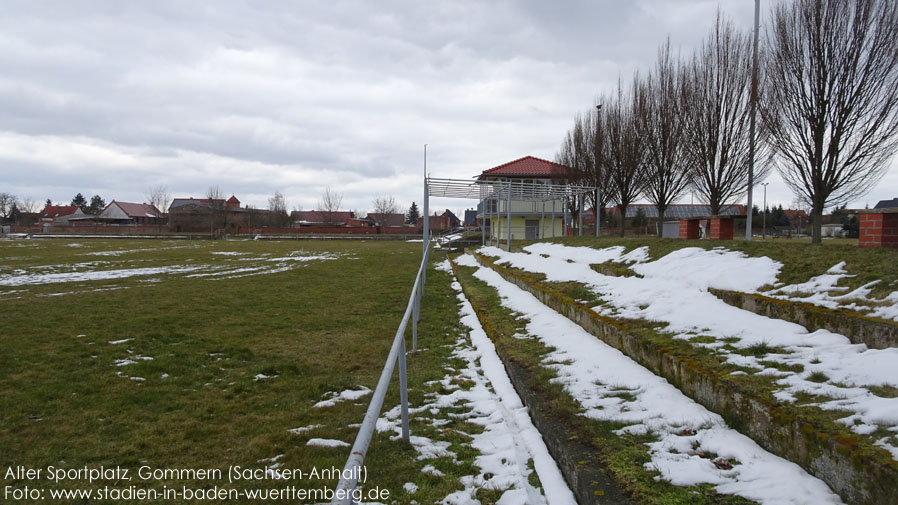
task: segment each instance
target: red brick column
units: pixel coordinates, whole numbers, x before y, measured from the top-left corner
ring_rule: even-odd
[[[709,235],[711,240],[732,240],[734,237],[734,224],[732,218],[724,217],[713,217],[710,221],[710,231]]]
[[[679,220],[679,239],[699,239],[699,220],[695,219],[689,219],[685,220]]]
[[[898,248],[898,214],[892,213],[883,214],[875,213],[864,213],[860,215],[859,247],[883,247]]]

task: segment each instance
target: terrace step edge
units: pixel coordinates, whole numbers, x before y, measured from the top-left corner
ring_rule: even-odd
[[[759,294],[709,288],[709,292],[728,304],[766,317],[788,321],[804,326],[810,331],[822,329],[847,336],[852,343],[865,344],[872,349],[885,349],[898,346],[898,324],[887,320],[871,317],[851,310],[829,309],[807,303],[775,298]]]
[[[599,314],[561,293],[494,263],[490,258],[476,252],[472,255],[482,265],[495,271],[506,280],[529,292],[548,307],[558,312],[657,375],[665,379],[695,401],[723,417],[730,427],[748,436],[768,451],[795,463],[825,482],[848,503],[864,505],[880,505],[884,503],[898,503],[898,464],[885,449],[874,446],[867,440],[849,433],[830,423],[817,423],[803,416],[794,408],[763,398],[756,397],[725,376],[716,376],[696,363],[629,331],[625,325]],[[878,452],[883,456],[880,461],[868,455]]]
[[[634,503],[611,477],[596,453],[596,449],[584,443],[572,436],[564,420],[554,412],[551,406],[535,388],[536,381],[531,370],[508,354],[503,346],[496,345],[496,351],[511,382],[522,402],[527,409],[532,422],[540,433],[549,451],[574,495],[579,505],[630,505]],[[475,299],[467,297],[482,325],[485,319],[484,308]],[[495,336],[490,334],[489,325],[484,323],[483,328],[490,340],[495,341]],[[454,272],[456,268],[455,261],[449,260]],[[465,286],[459,281],[463,291]]]

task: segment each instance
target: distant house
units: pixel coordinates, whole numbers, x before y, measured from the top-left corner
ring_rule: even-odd
[[[161,224],[164,220],[164,216],[155,206],[150,204],[121,202],[113,200],[98,216],[99,221],[114,224],[121,224],[146,225]]]
[[[394,227],[402,227],[405,223],[405,215],[401,213],[387,213],[383,214],[374,212],[369,212],[367,217],[375,226]]]
[[[175,198],[169,208],[169,230],[177,232],[209,232],[215,230],[223,230],[228,233],[237,233],[241,227],[255,227],[270,226],[272,219],[270,210],[240,207],[240,202],[234,195],[228,199]]]
[[[463,226],[466,228],[474,228],[478,227],[480,222],[478,218],[478,211],[475,209],[466,209],[464,215],[464,219]]]
[[[874,209],[893,208],[898,208],[898,197],[890,200],[883,200],[878,202],[874,207]]]
[[[461,222],[458,217],[453,214],[450,210],[446,209],[443,214],[430,216],[429,223],[429,231],[436,233],[451,229],[461,227]],[[418,229],[423,229],[424,218],[422,217],[418,219],[417,224]]]
[[[347,226],[350,220],[357,218],[352,211],[335,211],[331,212],[325,211],[311,210],[309,211],[292,211],[290,217],[292,222],[296,227],[309,226]]]
[[[87,216],[78,206],[60,206],[48,205],[39,213],[39,223],[42,225],[54,225],[67,226],[73,221]]]
[[[561,199],[544,201],[514,200],[509,201],[503,200],[488,200],[478,205],[478,216],[486,226],[488,234],[493,238],[506,239],[510,229],[511,239],[534,239],[560,236],[564,234],[564,203]],[[529,156],[524,157],[483,171],[477,178],[481,181],[497,184],[508,183],[524,186],[532,185],[538,189],[540,185],[565,184],[569,182],[569,168],[547,160]],[[506,207],[510,202],[510,209]]]

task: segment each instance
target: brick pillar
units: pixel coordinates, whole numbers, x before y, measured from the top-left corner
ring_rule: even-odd
[[[873,213],[865,213],[860,215],[860,220],[859,247],[883,247],[898,248],[898,214],[892,213],[887,214]]]
[[[734,237],[734,224],[732,218],[724,217],[714,217],[710,219],[710,230],[709,234],[711,240],[732,240]]]
[[[699,239],[699,220],[695,219],[687,219],[679,221],[679,239]]]

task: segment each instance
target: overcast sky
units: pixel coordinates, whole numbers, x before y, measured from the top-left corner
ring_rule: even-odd
[[[710,30],[717,5],[741,27],[752,26],[752,0],[445,1],[155,1],[151,2],[26,0],[4,2],[0,34],[0,190],[33,200],[66,203],[77,193],[140,203],[149,187],[164,183],[175,197],[203,196],[214,184],[248,204],[264,207],[275,190],[284,192],[289,208],[314,209],[326,186],[344,195],[343,208],[368,211],[375,196],[394,195],[404,211],[413,200],[421,204],[424,143],[428,144],[428,172],[435,177],[466,178],[527,154],[552,160],[575,114],[589,110],[596,96],[612,89],[619,76],[629,80],[634,70],[652,67],[658,46],[669,33],[673,47],[688,54]],[[893,166],[885,180],[856,206],[898,196],[898,170]],[[794,198],[776,175],[769,177],[768,201],[788,205]],[[433,205],[461,209],[476,202],[438,201]]]

